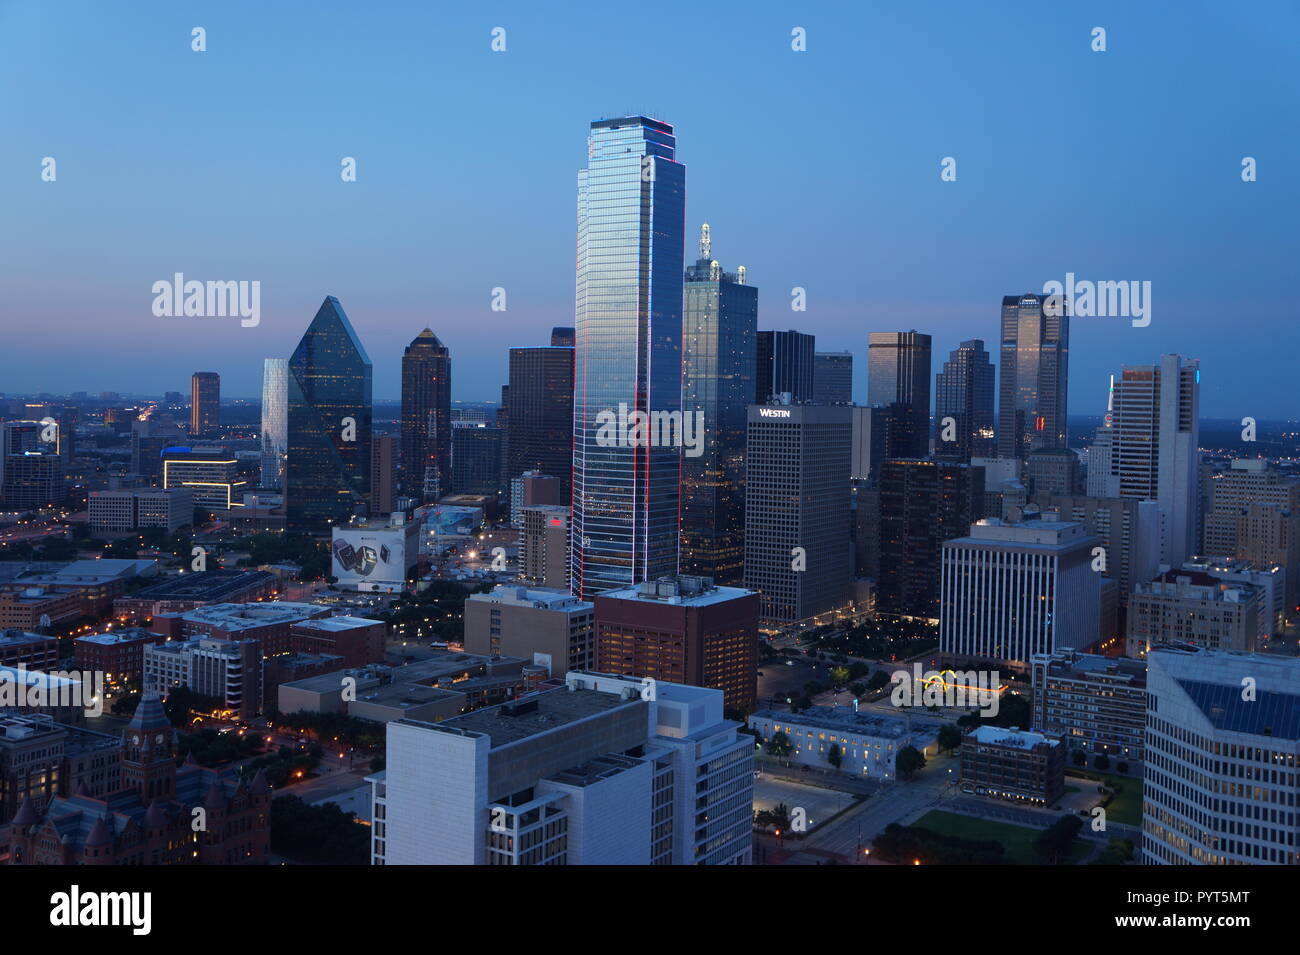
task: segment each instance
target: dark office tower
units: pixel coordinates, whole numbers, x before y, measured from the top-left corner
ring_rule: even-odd
[[[773,623],[788,623],[810,618],[841,607],[847,599],[853,556],[850,550],[850,480],[852,433],[851,407],[755,405],[748,408],[744,586],[761,594],[761,618]]]
[[[759,331],[757,341],[755,403],[766,403],[771,397],[788,393],[792,403],[799,404],[812,401],[814,396],[815,364],[815,336],[789,330],[785,331]]]
[[[453,493],[495,495],[501,492],[501,457],[505,434],[499,428],[467,424],[452,429],[453,447],[452,451],[453,471],[451,489]]]
[[[851,352],[816,352],[814,358],[814,403],[828,405],[852,405],[852,391],[853,357]]]
[[[286,465],[286,525],[288,530],[316,534],[328,533],[331,525],[343,524],[364,508],[370,491],[372,399],[372,364],[337,298],[330,296],[326,298],[288,362],[288,447]]]
[[[890,413],[887,456],[891,458],[925,458],[929,451],[930,391],[931,371],[931,336],[913,331],[904,332],[875,332],[869,334],[868,365],[868,405],[888,408]]]
[[[451,484],[451,363],[448,350],[430,329],[426,328],[405,348],[402,363],[401,432],[402,493],[419,502],[434,502],[449,492]]]
[[[920,460],[889,460],[882,466],[880,483],[879,566],[876,606],[878,613],[933,619],[938,617],[942,542],[970,534],[970,526],[983,515],[984,469],[964,463]]]
[[[624,416],[680,416],[685,192],[685,167],[675,160],[675,137],[671,125],[637,116],[593,122],[587,142],[588,165],[578,173],[575,388],[574,392],[571,586],[583,600],[603,591],[673,574],[677,571],[681,449],[671,440],[642,441],[645,429],[617,426]]]
[[[685,453],[682,460],[681,573],[712,578],[719,585],[739,584],[743,576],[746,414],[753,395],[756,354],[758,290],[746,283],[744,268],[728,274],[712,256],[708,224],[701,229],[700,258],[686,271],[682,347],[682,412],[703,424],[694,431],[700,436],[699,454]]]
[[[941,372],[936,376],[935,395],[935,457],[948,460],[969,461],[973,456],[990,457],[995,451],[994,415],[995,371],[981,339],[963,341],[959,348],[951,352]],[[945,418],[952,418],[952,429],[948,429]],[[944,440],[950,432],[954,440]]]
[[[998,456],[1024,459],[1030,450],[1067,447],[1067,381],[1069,322],[1066,306],[1050,301],[1043,295],[1028,293],[1020,296],[1005,296],[1002,304],[998,426],[997,430]]]
[[[559,478],[562,483],[561,500],[556,503],[568,504],[573,455],[572,449],[574,381],[574,348],[566,346],[512,347],[509,352],[509,419],[507,428],[505,473],[507,480],[513,480],[527,471],[539,471]]]
[[[557,347],[575,348],[575,331],[574,327],[557,326],[552,328],[550,345]]]
[[[191,404],[191,418],[190,431],[191,435],[202,435],[212,433],[219,427],[220,377],[216,372],[195,372],[192,377]]]
[[[156,420],[156,416],[145,420],[132,422],[130,471],[151,484],[160,484],[162,476],[162,452],[169,447],[187,444],[187,436],[180,426],[171,420]]]
[[[391,514],[396,507],[396,442],[393,435],[373,435],[372,440],[371,465],[371,494],[369,510],[372,515],[381,516]]]

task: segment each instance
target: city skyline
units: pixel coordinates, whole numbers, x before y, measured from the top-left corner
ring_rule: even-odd
[[[912,327],[932,335],[938,355],[973,337],[997,341],[997,299],[1074,275],[1092,281],[1150,280],[1155,294],[1151,326],[1136,329],[1123,317],[1073,321],[1070,408],[1100,413],[1110,367],[1174,352],[1207,360],[1203,408],[1208,416],[1300,416],[1300,401],[1283,384],[1280,361],[1256,345],[1288,307],[1285,207],[1295,207],[1296,184],[1279,173],[1297,135],[1284,124],[1257,124],[1250,116],[1285,113],[1284,84],[1269,81],[1286,33],[1244,17],[1225,26],[1194,10],[1172,23],[1146,11],[1117,11],[1104,64],[1069,14],[1024,7],[1019,30],[1044,38],[1013,65],[989,57],[1005,40],[997,22],[957,8],[938,20],[901,10],[889,26],[901,40],[921,35],[946,53],[914,77],[906,42],[884,43],[862,13],[808,13],[808,51],[791,57],[788,26],[767,16],[727,19],[735,43],[706,49],[719,77],[705,101],[687,76],[656,79],[653,110],[686,137],[682,159],[694,168],[687,229],[709,221],[722,243],[743,239],[751,282],[768,289],[758,326],[814,333],[820,351],[853,351],[857,400],[865,394],[865,339],[870,331]],[[138,56],[151,81],[106,69],[105,96],[129,90],[146,98],[139,117],[111,130],[58,79],[47,91],[59,128],[29,104],[14,104],[0,160],[12,184],[12,227],[0,241],[3,277],[15,346],[32,355],[5,380],[9,393],[121,390],[127,381],[156,393],[180,389],[193,367],[219,371],[226,395],[256,397],[262,358],[290,352],[305,314],[328,293],[346,302],[375,362],[376,396],[396,399],[401,346],[426,325],[438,330],[459,364],[456,400],[493,400],[507,373],[506,346],[542,345],[551,326],[573,324],[571,175],[579,132],[592,117],[622,115],[648,95],[639,51],[596,96],[570,92],[570,66],[545,58],[574,41],[526,16],[500,55],[466,41],[450,44],[446,65],[476,78],[470,103],[438,98],[437,132],[390,133],[382,123],[389,110],[409,110],[421,59],[395,42],[391,13],[353,32],[328,7],[306,25],[282,12],[236,8],[213,20],[207,60],[184,45],[164,57],[169,19],[125,25],[87,7],[86,30],[42,52],[42,71],[73,56],[84,70]],[[256,328],[229,319],[159,318],[150,313],[151,285],[178,272],[202,280],[261,281],[262,315]],[[248,110],[269,67],[269,47],[228,41],[254,15],[269,44],[283,39],[284,76],[318,49],[347,49],[384,67],[351,75],[342,108],[326,85],[284,80],[261,112]],[[231,161],[181,142],[165,161],[132,143],[193,100],[209,111],[215,128],[250,146]],[[0,75],[14,81],[35,68],[33,49],[6,39],[55,29],[38,7],[8,9]],[[850,148],[826,155],[814,130],[834,122],[840,98],[806,95],[825,86],[870,98],[878,115],[864,128],[835,124]],[[1065,106],[1074,130],[1059,158],[1024,161],[1017,136],[994,133],[1028,123],[1047,130]],[[716,111],[713,102],[745,103],[754,95],[792,123],[759,151],[743,149],[747,109]],[[1197,72],[1182,66],[1181,50],[1211,29],[1225,41]],[[986,232],[1013,208],[1038,211],[990,243]],[[529,141],[527,176],[508,174],[518,140]],[[173,379],[155,370],[157,347],[184,363]],[[703,40],[671,30],[671,45],[688,59]],[[389,103],[373,121],[352,118],[353,103]],[[559,71],[533,91],[521,79],[548,64]],[[879,62],[859,66],[858,44],[870,36]],[[121,233],[110,259],[99,254],[110,222]],[[1243,156],[1259,160],[1258,182],[1240,180]],[[1232,87],[1252,88],[1250,115],[1243,117]],[[808,311],[790,311],[790,289],[806,289]],[[41,181],[40,160],[59,160],[57,181]],[[356,158],[357,182],[340,181],[342,158]],[[590,42],[582,50],[604,62],[616,47]],[[956,182],[939,178],[944,157],[957,160]],[[480,27],[464,15],[449,22],[458,35]],[[1169,118],[1152,119],[1156,99],[1175,104]],[[43,337],[52,325],[68,333],[55,349]],[[496,288],[506,290],[506,312],[491,311]],[[618,28],[616,21],[589,29],[593,41]],[[1003,102],[987,123],[982,104],[991,97]],[[881,150],[874,129],[890,128],[890,149]],[[1040,82],[1018,85],[1021,70],[1034,70]],[[195,211],[142,216],[159,207]],[[648,42],[669,27],[652,22]],[[1217,240],[1201,241],[1210,221]]]

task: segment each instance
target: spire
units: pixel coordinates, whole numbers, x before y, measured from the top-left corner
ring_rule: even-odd
[[[149,805],[148,809],[144,817],[143,824],[146,829],[153,828],[162,828],[166,823],[166,815],[159,800],[155,798]]]
[[[106,846],[111,846],[113,841],[112,832],[106,822],[106,816],[98,816],[85,842],[86,848]]]
[[[41,821],[41,815],[36,809],[30,795],[26,795],[23,800],[18,811],[12,820],[12,824],[19,827],[24,827],[36,824]]]
[[[143,694],[128,728],[145,731],[165,730],[170,731],[171,725],[164,710],[161,697],[157,692],[150,691]]]
[[[265,767],[258,770],[251,782],[249,789],[250,795],[263,795],[271,792],[271,787],[267,778]]]
[[[226,800],[221,782],[219,776],[214,778],[205,795],[203,801],[203,808],[211,810],[225,809],[226,804]]]
[[[707,260],[711,259],[711,243],[710,226],[706,223],[701,225],[699,245],[701,260]]]

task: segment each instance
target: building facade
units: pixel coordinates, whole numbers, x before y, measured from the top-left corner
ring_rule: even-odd
[[[584,600],[604,590],[636,584],[678,570],[681,448],[618,428],[611,437],[609,421],[634,414],[670,416],[681,409],[681,341],[684,260],[685,167],[675,159],[676,140],[671,125],[639,115],[591,123],[587,166],[578,173],[576,317],[571,564],[571,586]]]
[[[288,458],[286,464],[286,528],[291,531],[325,535],[332,526],[345,523],[353,516],[364,511],[369,494],[373,375],[372,364],[337,297],[327,296],[288,362]]]
[[[739,584],[743,576],[746,413],[755,386],[758,291],[746,281],[743,266],[735,273],[726,273],[713,257],[708,224],[702,227],[699,259],[686,271],[683,328],[682,415],[695,415],[701,443],[699,455],[684,455],[681,464],[680,568],[684,574],[712,577],[718,584]]]
[[[1244,654],[1188,649],[1155,648],[1148,658],[1148,706],[1143,789],[1142,862],[1149,865],[1300,865],[1300,805],[1300,690],[1300,660],[1261,654]]]
[[[970,535],[943,543],[940,606],[940,652],[947,658],[993,662],[1026,671],[1033,656],[1065,649],[1086,650],[1096,643],[1100,634],[1101,575],[1092,570],[1092,549],[1099,542],[1080,523],[1039,521],[1013,523],[988,518],[970,526]]]
[[[1067,415],[1069,333],[1068,308],[1064,302],[1050,301],[1045,295],[1027,294],[1003,297],[1001,313],[1001,357],[999,371],[998,456],[1024,459],[1031,450],[1047,447],[1068,448]]]
[[[812,618],[846,604],[852,564],[849,546],[850,464],[852,441],[852,408],[805,405],[753,405],[748,410],[746,481],[744,587],[761,595],[760,617],[768,621],[787,623]]]

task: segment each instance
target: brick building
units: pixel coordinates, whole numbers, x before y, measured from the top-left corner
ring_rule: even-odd
[[[271,789],[262,771],[249,782],[240,781],[233,773],[203,768],[190,761],[178,768],[175,759],[175,735],[157,694],[145,694],[123,736],[120,789],[101,797],[90,796],[83,788],[71,797],[56,796],[43,810],[29,797],[25,798],[10,824],[0,829],[0,846],[9,865],[109,865],[266,864],[269,854]],[[195,820],[202,820],[202,827],[195,831]]]

